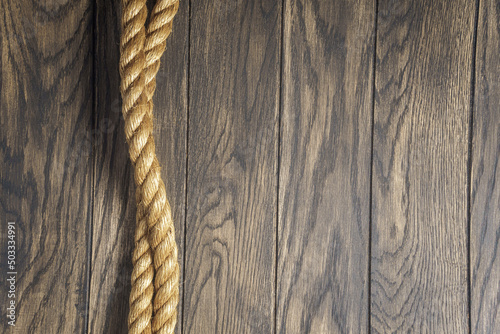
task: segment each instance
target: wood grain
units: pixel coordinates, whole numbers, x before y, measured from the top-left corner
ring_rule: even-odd
[[[500,7],[498,1],[490,0],[480,1],[477,38],[475,99],[474,100],[472,167],[470,244],[471,248],[471,319],[472,333],[500,333],[500,283],[500,186],[499,182],[500,178],[500,61],[499,51],[500,47]]]
[[[173,212],[182,271],[177,333],[500,333],[500,188],[497,181],[500,177],[500,7],[496,0],[466,1],[324,0],[194,1],[181,1],[157,80],[155,103],[155,129],[156,147]],[[120,1],[28,1],[0,0],[0,275],[7,273],[7,221],[17,223],[17,321],[14,330],[7,325],[5,304],[0,305],[0,333],[126,333],[135,215],[135,188],[124,135],[118,72]],[[0,282],[0,302],[6,301],[7,284],[3,278]]]
[[[92,1],[41,2],[1,0],[0,5],[1,66],[0,71],[0,201],[1,288],[0,330],[4,333],[84,333],[87,315],[89,230],[91,222],[92,142],[92,54],[93,8]],[[7,303],[6,281],[7,263],[7,221],[15,221],[17,242],[16,327],[10,327],[7,323],[6,311]]]
[[[191,14],[190,79],[186,246],[185,288],[184,307],[184,333],[272,333],[274,328],[275,253],[279,74],[281,7],[277,1],[238,0],[221,2],[193,1]]]
[[[369,212],[373,66],[375,2],[370,0],[340,1],[316,1],[288,0],[285,5],[284,24],[282,122],[279,203],[277,333],[365,333],[368,328],[368,304]]]
[[[371,304],[371,326],[374,333],[416,332],[421,333],[468,333],[467,210],[468,148],[475,7],[472,1],[447,2],[443,1],[387,1],[379,2],[377,41],[377,54],[375,91],[373,170]]]
[[[133,180],[133,169],[129,160],[128,149],[123,130],[123,118],[121,114],[121,99],[119,89],[120,78],[118,70],[120,30],[120,1],[97,1],[96,14],[96,104],[95,127],[96,147],[94,160],[95,166],[95,183],[93,215],[93,226],[90,297],[89,333],[123,333],[127,331],[128,301],[130,291],[131,257],[135,224],[135,186]],[[167,46],[161,62],[161,67],[157,76],[157,89],[153,100],[155,104],[155,130],[156,152],[162,168],[162,175],[172,209],[180,255],[179,260],[182,266],[185,203],[186,143],[187,109],[188,1],[181,1],[179,11],[174,20],[173,32],[167,41]],[[180,304],[176,332],[181,333],[182,304]]]

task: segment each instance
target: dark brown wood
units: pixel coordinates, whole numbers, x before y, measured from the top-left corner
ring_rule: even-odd
[[[500,256],[500,166],[500,8],[495,0],[472,1],[429,1],[357,0],[290,0],[280,1],[264,0],[204,1],[181,1],[157,80],[155,100],[155,129],[156,147],[173,212],[181,266],[181,302],[176,333],[500,333]],[[133,175],[123,131],[118,69],[120,1],[28,1],[0,0],[0,283],[0,302],[7,300],[8,221],[16,222],[17,322],[13,331],[7,321],[6,304],[0,305],[0,332],[45,333],[126,333],[136,204]]]
[[[1,52],[0,79],[0,213],[1,298],[0,332],[7,333],[85,333],[87,313],[89,233],[91,221],[92,134],[92,78],[93,64],[92,55],[93,1],[69,1],[65,3],[1,0],[0,5],[0,48]],[[9,327],[6,311],[8,305],[6,277],[11,269],[7,267],[7,221],[15,222],[17,252],[15,269],[17,273],[16,292],[16,328]]]
[[[119,89],[120,77],[118,73],[120,29],[120,1],[97,1],[96,14],[96,104],[95,127],[96,146],[95,155],[95,184],[93,217],[92,268],[91,274],[89,328],[89,333],[126,333],[129,306],[130,276],[132,269],[131,257],[136,209],[133,169],[129,160],[128,150],[123,131],[123,118],[121,114],[121,99]],[[188,1],[181,1],[179,11],[174,20],[174,29],[167,41],[167,45],[157,77],[157,88],[154,98],[155,131],[156,152],[162,168],[162,176],[167,189],[167,195],[171,205],[176,229],[176,238],[179,248],[179,262],[183,264],[183,253],[185,198],[187,103]],[[179,312],[176,332],[181,334],[182,302],[178,308]]]
[[[284,20],[283,79],[283,95],[279,201],[279,231],[277,279],[277,333],[366,333],[368,328],[369,197],[370,187],[371,133],[375,2],[370,0],[346,1],[317,1],[287,0],[285,6]]]
[[[480,1],[478,24],[475,81],[475,95],[474,104],[472,162],[470,246],[471,246],[471,325],[472,333],[500,333],[500,284],[500,179],[500,35],[500,9],[498,1],[490,0]]]
[[[468,149],[475,8],[474,1],[380,1],[378,14],[373,165],[371,305],[371,325],[374,333],[412,332],[423,333],[468,333],[467,212]]]
[[[184,308],[184,333],[272,333],[274,328],[275,252],[279,79],[281,11],[280,1],[241,1],[193,1],[191,10],[190,81],[186,244],[186,272]]]

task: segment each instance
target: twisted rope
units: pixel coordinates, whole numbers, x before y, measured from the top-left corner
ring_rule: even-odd
[[[123,0],[120,69],[121,80],[122,110],[125,121],[125,134],[129,148],[129,153],[134,169],[137,208],[135,238],[135,245],[132,256],[133,270],[131,278],[130,308],[128,321],[129,333],[174,333],[177,317],[177,306],[179,299],[179,266],[177,260],[178,254],[171,211],[166,195],[165,187],[160,174],[160,166],[155,153],[155,145],[153,135],[153,103],[152,99],[156,86],[156,77],[160,64],[160,59],[165,49],[166,41],[172,29],[172,21],[178,9],[179,0],[158,0],[154,7],[146,30],[147,11],[145,0]]]

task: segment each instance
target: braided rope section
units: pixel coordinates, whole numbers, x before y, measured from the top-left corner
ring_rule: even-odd
[[[171,32],[173,18],[178,10],[179,0],[159,0],[154,7],[146,30],[147,11],[145,0],[122,0],[122,26],[120,68],[121,81],[122,109],[125,121],[125,134],[129,147],[129,153],[134,169],[137,208],[135,238],[135,247],[132,254],[133,270],[131,280],[130,307],[128,323],[129,333],[174,333],[177,317],[177,306],[179,299],[179,277],[178,252],[175,240],[175,232],[170,207],[166,195],[165,187],[160,174],[160,166],[155,153],[155,145],[153,137],[153,104],[152,99],[156,86],[155,77],[160,65],[160,59],[165,49],[165,41]]]

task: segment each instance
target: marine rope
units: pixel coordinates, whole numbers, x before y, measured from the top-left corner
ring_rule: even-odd
[[[131,277],[131,289],[129,301],[130,309],[128,319],[128,329],[130,334],[148,333],[174,333],[177,318],[177,306],[179,299],[179,278],[178,251],[175,239],[175,233],[170,206],[166,196],[165,185],[161,178],[160,165],[155,153],[155,144],[153,136],[153,97],[156,86],[156,75],[159,69],[161,57],[166,47],[166,40],[172,30],[172,21],[178,9],[179,0],[157,0],[148,20],[146,0],[122,0],[122,31],[120,43],[120,61],[119,65],[121,79],[122,111],[124,118],[124,127],[131,161],[134,167],[134,178],[136,186],[136,199],[137,207],[135,233],[135,244],[132,256],[133,269]]]

